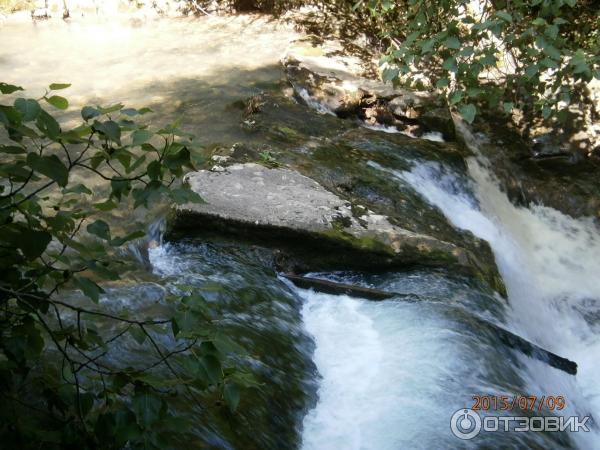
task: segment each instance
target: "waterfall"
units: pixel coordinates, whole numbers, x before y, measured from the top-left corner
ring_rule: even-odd
[[[600,417],[600,382],[595,371],[600,351],[600,236],[592,219],[570,217],[554,209],[540,205],[514,206],[501,188],[482,156],[468,158],[468,174],[459,174],[436,162],[415,161],[410,170],[397,171],[369,162],[370,167],[385,172],[413,188],[427,201],[441,210],[453,225],[489,242],[508,292],[508,306],[499,320],[511,331],[555,353],[578,362],[579,370],[576,376],[568,375],[543,363],[509,350],[495,337],[484,336],[480,330],[468,331],[450,301],[451,291],[464,298],[467,287],[435,285],[436,297],[424,303],[373,302],[297,289],[305,301],[303,316],[307,331],[313,336],[316,346],[314,359],[322,378],[317,405],[304,419],[303,446],[305,450],[336,448],[354,449],[441,448],[478,448],[482,445],[517,448],[597,448],[600,437],[597,426],[592,423],[591,431],[559,436],[555,433],[484,433],[472,441],[459,441],[450,434],[449,425],[452,408],[471,407],[466,401],[472,394],[565,396],[567,408],[553,413],[558,416]],[[409,278],[417,279],[423,275],[397,274],[396,284],[382,287],[395,291],[404,286],[418,287]],[[462,315],[477,314],[463,305]],[[476,140],[468,142],[477,154]],[[431,286],[431,279],[419,283]],[[520,415],[518,411],[503,414]]]
[[[418,163],[409,171],[388,171],[417,190],[430,203],[438,207],[455,226],[467,230],[490,243],[508,292],[509,304],[507,324],[513,331],[547,349],[577,362],[579,366],[578,375],[574,378],[534,361],[528,360],[523,364],[527,369],[524,375],[532,395],[564,395],[567,399],[568,411],[574,415],[600,417],[600,381],[596,371],[600,350],[600,235],[591,218],[575,219],[549,207],[538,205],[523,207],[513,205],[501,189],[482,157],[468,158],[468,173],[471,180],[465,185],[458,176],[436,163],[426,162]],[[574,438],[582,448],[597,448],[599,436],[597,430],[592,433],[578,433]],[[472,136],[469,143],[476,152],[476,141]]]
[[[306,415],[303,425],[303,450],[343,449],[348,450],[372,449],[377,450],[451,448],[457,441],[447,431],[452,404],[457,404],[469,398],[461,386],[469,371],[469,354],[461,352],[457,333],[449,327],[440,311],[414,303],[386,301],[375,302],[302,290],[298,293],[305,299],[303,317],[307,331],[313,336],[316,346],[314,360],[322,377],[318,391],[319,401],[317,406]]]

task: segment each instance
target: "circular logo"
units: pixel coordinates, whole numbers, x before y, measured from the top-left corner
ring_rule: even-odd
[[[480,416],[474,411],[470,409],[460,409],[454,413],[451,419],[450,427],[453,434],[460,439],[467,440],[471,439],[478,435],[481,429],[482,423]]]

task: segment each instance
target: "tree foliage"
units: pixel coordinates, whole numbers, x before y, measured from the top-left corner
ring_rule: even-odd
[[[497,0],[493,1],[447,0],[441,1],[419,0],[362,0],[355,4],[355,10],[367,11],[375,21],[381,37],[390,44],[381,62],[384,66],[383,80],[419,87],[426,83],[445,92],[451,105],[456,106],[466,120],[471,122],[481,106],[510,113],[514,108],[546,118],[554,116],[565,120],[568,105],[582,100],[582,86],[594,77],[600,79],[600,12],[594,2],[569,0]]]
[[[241,350],[214,327],[211,309],[200,293],[188,286],[181,286],[164,300],[168,307],[164,317],[129,317],[126,310],[116,315],[102,306],[103,280],[118,280],[129,267],[116,253],[123,245],[144,235],[139,229],[126,234],[115,231],[103,216],[120,205],[138,209],[161,199],[179,204],[201,201],[197,194],[178,182],[186,170],[193,169],[189,136],[173,123],[154,131],[138,120],[151,110],[126,108],[122,104],[82,108],[82,124],[65,130],[50,111],[68,109],[69,101],[55,92],[67,88],[69,84],[52,84],[41,99],[19,97],[6,104],[0,103],[0,214],[0,439],[6,448],[164,448],[173,433],[186,433],[187,421],[173,415],[168,399],[181,392],[201,406],[198,394],[212,393],[234,411],[239,403],[239,387],[253,383],[245,373],[226,366],[227,354]],[[125,339],[135,340],[148,357],[144,367],[128,367],[107,356]],[[0,83],[2,98],[13,98],[23,91],[22,87]],[[88,300],[74,301],[64,294],[79,289]],[[100,184],[76,183],[74,179],[101,180]]]

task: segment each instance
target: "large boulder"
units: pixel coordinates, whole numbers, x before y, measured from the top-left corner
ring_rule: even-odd
[[[286,168],[269,168],[253,163],[231,165],[217,171],[204,170],[188,174],[187,179],[193,189],[203,197],[205,203],[184,205],[178,208],[172,226],[174,230],[210,229],[268,240],[270,244],[289,250],[280,260],[282,270],[351,269],[376,269],[418,265],[448,268],[483,279],[499,292],[504,291],[495,267],[464,248],[428,235],[407,230],[391,223],[387,216],[375,213],[363,205],[350,203],[329,191],[312,179]]]

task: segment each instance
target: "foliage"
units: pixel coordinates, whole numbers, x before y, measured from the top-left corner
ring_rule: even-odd
[[[46,108],[68,109],[68,101],[54,91],[68,88],[69,84],[52,84],[42,99],[17,98],[10,104],[0,104],[1,141],[0,148],[0,389],[0,441],[8,448],[164,448],[171,433],[181,434],[187,430],[186,422],[173,415],[168,399],[181,392],[201,406],[198,394],[211,393],[235,411],[239,402],[239,388],[252,382],[245,374],[225,366],[227,355],[239,349],[212,325],[211,311],[201,294],[186,286],[180,286],[178,293],[168,296],[165,317],[133,318],[108,311],[100,302],[103,291],[101,280],[118,280],[128,267],[114,252],[127,243],[143,236],[144,232],[118,233],[101,216],[121,205],[138,209],[163,198],[176,204],[202,200],[192,190],[176,184],[186,169],[193,168],[188,136],[173,123],[155,131],[136,120],[151,110],[124,108],[122,104],[82,108],[83,123],[66,131]],[[145,367],[127,367],[108,355],[126,339],[134,340],[148,356]],[[0,82],[0,92],[6,98],[18,95],[23,88]],[[74,300],[66,294],[78,288],[89,300]],[[73,182],[73,178],[102,181],[99,186]]]
[[[273,154],[269,151],[265,150],[265,151],[259,153],[260,162],[264,165],[268,167],[276,167],[280,166],[279,162],[276,159]]]
[[[471,122],[481,106],[510,113],[514,107],[532,115],[555,116],[565,120],[568,105],[582,100],[581,86],[595,77],[600,79],[600,13],[592,1],[558,0],[477,1],[463,0],[361,0],[354,6],[357,11],[367,11],[376,22],[380,36],[390,44],[381,62],[384,66],[383,80],[421,87],[424,81],[446,93],[450,104],[455,105],[466,120]]]

